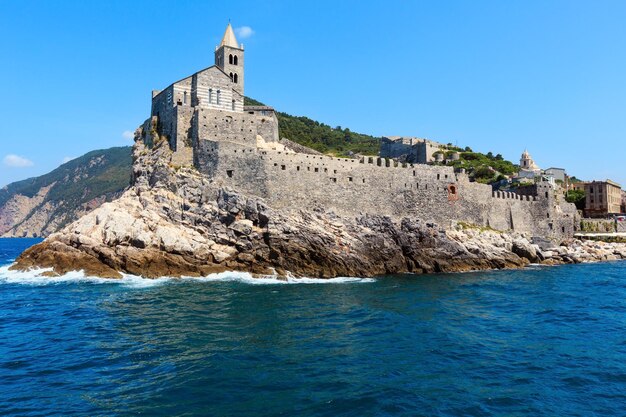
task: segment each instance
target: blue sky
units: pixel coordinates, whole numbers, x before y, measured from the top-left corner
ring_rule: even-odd
[[[502,154],[515,162],[526,147],[541,167],[562,167],[583,179],[614,179],[626,186],[626,173],[624,169],[626,116],[626,1],[382,1],[249,2],[169,1],[4,1],[0,2],[0,75],[3,97],[0,101],[0,185],[48,172],[67,158],[79,156],[90,150],[132,144],[126,136],[150,115],[150,93],[213,63],[213,52],[230,17],[234,28],[251,28],[239,40],[246,48],[246,94],[286,112],[375,135],[410,135]]]

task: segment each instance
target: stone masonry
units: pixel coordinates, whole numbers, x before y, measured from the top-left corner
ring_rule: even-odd
[[[153,92],[152,116],[143,127],[144,137],[148,143],[152,131],[167,139],[173,152],[172,165],[192,165],[210,180],[215,193],[221,187],[229,187],[243,193],[262,198],[271,206],[280,209],[298,209],[332,208],[338,215],[354,217],[363,214],[389,215],[393,218],[412,217],[434,222],[447,227],[459,221],[500,230],[513,230],[536,235],[556,238],[571,237],[578,227],[579,219],[574,205],[565,202],[562,195],[550,184],[538,183],[536,195],[521,195],[503,192],[492,192],[491,186],[468,181],[467,174],[455,172],[452,167],[405,163],[399,163],[387,158],[367,157],[359,159],[347,159],[294,151],[279,142],[277,115],[271,107],[243,107],[243,46],[238,45],[229,24],[220,46],[215,50],[216,64],[179,81],[159,92]]]

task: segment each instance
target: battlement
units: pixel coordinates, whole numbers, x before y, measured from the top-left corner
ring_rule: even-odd
[[[386,215],[395,218],[411,217],[436,222],[443,226],[462,221],[503,230],[516,230],[544,236],[571,236],[577,225],[577,215],[573,205],[564,204],[552,187],[539,183],[533,195],[523,195],[510,192],[492,191],[491,186],[470,181],[465,172],[457,172],[450,166],[429,165],[444,146],[436,142],[418,138],[394,137],[383,138],[380,157],[370,156],[352,159],[316,154],[299,145],[286,146],[279,141],[278,121],[275,110],[269,106],[243,106],[243,58],[243,50],[238,49],[231,29],[227,29],[225,39],[216,52],[216,64],[174,83],[163,90],[153,92],[151,126],[143,131],[154,131],[167,138],[173,152],[172,163],[179,165],[193,165],[210,180],[212,190],[228,187],[265,199],[271,206],[280,209],[331,208],[343,216],[358,216],[364,214]],[[408,149],[410,158],[403,161],[396,160],[397,154],[406,154]]]

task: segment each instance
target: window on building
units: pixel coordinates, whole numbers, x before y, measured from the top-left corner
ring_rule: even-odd
[[[233,170],[227,170],[226,173],[227,171],[227,176],[230,178],[234,177],[233,176]]]
[[[187,102],[187,92],[185,91],[183,95],[183,104],[185,104],[186,106]]]
[[[231,54],[229,54],[229,64],[233,64],[233,55]]]
[[[238,83],[238,76],[235,72],[234,77],[234,83]]]
[[[235,55],[233,57],[233,63],[234,65],[238,65],[238,57],[239,56]]]
[[[232,83],[233,80],[233,75],[232,71],[229,75]]]
[[[208,98],[209,104],[212,104],[213,99],[212,94],[213,96],[213,90],[211,89],[209,89],[209,93]]]
[[[222,91],[218,90],[216,92],[216,104],[219,105],[220,105],[220,96],[221,92]]]
[[[235,107],[236,103],[235,100],[232,100],[232,104],[231,108],[234,112],[235,109]]]

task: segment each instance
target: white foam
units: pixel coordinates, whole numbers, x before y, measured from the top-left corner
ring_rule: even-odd
[[[0,283],[35,285],[47,285],[65,283],[119,284],[131,288],[148,288],[163,285],[174,282],[191,281],[208,283],[219,282],[239,282],[254,285],[314,284],[372,283],[376,280],[371,278],[341,277],[327,279],[315,278],[298,278],[291,276],[280,278],[276,275],[256,277],[249,273],[231,271],[212,274],[204,277],[183,277],[179,278],[165,277],[152,279],[124,273],[122,279],[110,279],[85,275],[83,271],[72,271],[60,276],[43,276],[47,272],[51,272],[52,268],[33,269],[28,271],[15,271],[9,270],[10,265],[0,266]]]

